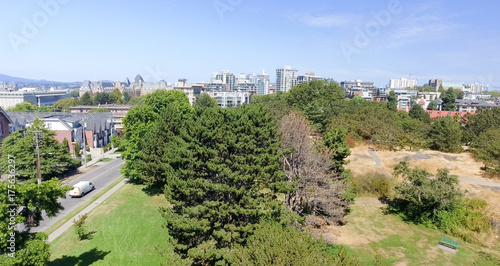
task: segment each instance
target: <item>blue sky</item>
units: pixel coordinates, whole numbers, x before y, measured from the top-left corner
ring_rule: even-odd
[[[189,82],[209,81],[211,73],[220,70],[229,70],[235,73],[258,73],[265,69],[274,80],[276,68],[289,64],[301,73],[312,71],[318,75],[339,81],[357,79],[374,82],[379,87],[385,86],[390,78],[418,78],[420,86],[433,77],[452,82],[478,82],[490,85],[490,89],[500,89],[500,20],[497,13],[500,8],[500,1],[435,0],[431,1],[393,0],[361,1],[357,0],[285,1],[242,0],[174,1],[62,0],[15,1],[2,0],[0,4],[0,73],[28,78],[65,81],[133,79],[139,73],[149,82],[162,79],[174,83],[179,78],[187,78]],[[47,10],[41,3],[51,4]]]

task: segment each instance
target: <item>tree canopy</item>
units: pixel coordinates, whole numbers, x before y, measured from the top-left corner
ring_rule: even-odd
[[[15,156],[18,160],[16,167],[17,172],[21,178],[28,179],[32,179],[36,178],[36,158],[37,158],[33,131],[41,131],[42,138],[40,140],[40,151],[41,171],[42,179],[47,180],[75,168],[79,165],[78,161],[72,159],[69,153],[68,148],[54,139],[55,132],[48,130],[45,126],[43,121],[37,118],[34,121],[32,126],[28,127],[25,132],[18,131],[11,134],[4,139],[2,143],[1,150],[1,154]],[[9,159],[7,155],[0,158],[0,167],[4,173],[9,171]]]

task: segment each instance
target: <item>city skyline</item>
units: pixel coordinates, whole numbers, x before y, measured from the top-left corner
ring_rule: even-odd
[[[319,76],[339,81],[348,80],[374,81],[377,87],[385,87],[391,79],[412,77],[418,79],[418,85],[424,85],[431,79],[468,83],[478,82],[500,91],[500,48],[495,46],[500,40],[500,32],[495,12],[499,3],[486,1],[472,3],[465,1],[402,1],[393,0],[368,2],[318,1],[310,3],[216,0],[194,4],[175,1],[167,3],[156,1],[137,2],[133,1],[81,2],[66,0],[44,0],[25,3],[8,1],[0,3],[0,10],[5,10],[0,20],[3,26],[0,30],[0,73],[19,77],[69,82],[88,80],[123,80],[139,73],[148,81],[164,80],[174,83],[180,78],[186,78],[192,83],[210,80],[210,74],[227,69],[233,73],[259,73],[266,69],[272,83],[276,81],[276,69],[289,65],[303,73],[314,72]]]

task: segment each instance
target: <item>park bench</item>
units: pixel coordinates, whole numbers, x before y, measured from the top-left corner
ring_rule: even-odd
[[[459,246],[459,242],[443,237],[442,236],[441,242],[440,240],[439,244],[456,250]]]

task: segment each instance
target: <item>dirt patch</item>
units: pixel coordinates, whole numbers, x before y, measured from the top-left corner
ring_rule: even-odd
[[[477,162],[470,153],[453,154],[427,150],[413,151],[397,151],[377,150],[375,151],[382,162],[383,166],[376,166],[374,160],[368,153],[368,146],[359,146],[351,149],[351,155],[347,159],[351,162],[346,165],[346,169],[350,169],[353,175],[364,175],[370,172],[378,172],[387,175],[392,175],[394,165],[405,159],[409,161],[411,166],[425,169],[433,174],[437,173],[437,169],[448,168],[451,174],[464,177],[485,181],[500,183],[500,181],[483,177],[484,173],[481,169],[485,165],[481,162]],[[500,216],[500,188],[496,187],[490,187],[465,181],[461,181],[460,183],[463,190],[469,192],[474,196],[485,199],[493,210],[494,213]]]
[[[381,226],[378,220],[372,218],[375,215],[382,215],[382,209],[386,208],[387,205],[374,198],[358,198],[352,208],[353,215],[347,216],[348,224],[341,227],[327,227],[327,232],[331,235],[325,234],[324,239],[333,238],[336,240],[332,243],[353,246],[359,246],[381,241],[392,235],[398,234],[400,232],[399,228]],[[353,218],[348,218],[352,216]]]

